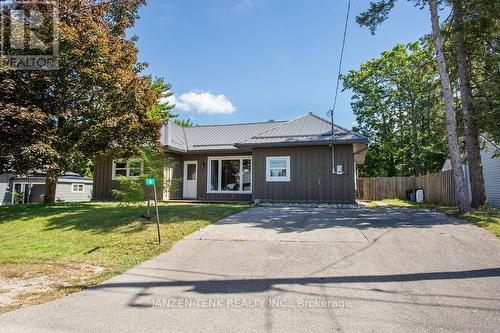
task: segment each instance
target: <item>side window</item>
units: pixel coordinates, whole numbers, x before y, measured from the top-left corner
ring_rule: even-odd
[[[273,156],[266,158],[266,181],[270,182],[277,181],[283,181],[287,182],[290,181],[290,156]]]
[[[83,184],[72,184],[72,192],[75,193],[83,193],[85,190],[85,185]]]
[[[129,171],[128,177],[139,177],[142,173],[143,169],[143,165],[141,160],[136,160],[129,160],[128,163],[128,173]]]
[[[113,178],[117,178],[119,176],[127,176],[127,164],[126,160],[115,160],[117,161],[113,161]]]
[[[119,159],[113,160],[113,164],[112,179],[116,179],[120,176],[124,176],[133,179],[137,179],[143,172],[143,161],[140,159]]]

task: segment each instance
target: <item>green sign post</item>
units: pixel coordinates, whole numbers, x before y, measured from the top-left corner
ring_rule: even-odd
[[[158,206],[157,199],[156,183],[154,178],[146,178],[145,181],[145,185],[148,186],[153,186],[154,197],[156,213],[157,229],[158,239],[158,243],[161,244],[160,227],[160,223]],[[149,195],[148,197],[148,216],[149,214]]]

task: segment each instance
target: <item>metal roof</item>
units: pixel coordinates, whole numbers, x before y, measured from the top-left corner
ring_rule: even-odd
[[[367,141],[365,137],[334,124],[334,136],[332,139],[332,126],[330,122],[312,113],[309,113],[280,125],[274,128],[247,139],[237,144],[237,146],[256,146],[263,145],[268,146],[274,144],[327,144],[333,142],[344,143],[360,142]]]
[[[333,142],[343,143],[368,142],[365,137],[334,124],[334,141],[331,135],[331,123],[316,115],[310,113],[292,120],[256,123],[221,125],[210,125],[182,127],[170,121],[162,130],[162,142],[168,148],[184,152],[195,152],[219,150],[235,150],[241,147],[295,145],[308,145],[327,144]]]
[[[187,149],[186,139],[185,134],[184,127],[179,125],[174,122],[168,122],[168,126],[164,126],[166,138],[168,141],[166,145],[182,151],[186,151]]]

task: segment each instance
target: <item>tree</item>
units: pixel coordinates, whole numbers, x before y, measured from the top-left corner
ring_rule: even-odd
[[[134,44],[136,38],[128,38],[125,30],[134,24],[139,6],[144,5],[144,0],[126,0],[115,2],[104,2],[96,0],[59,0],[59,69],[52,71],[22,72],[3,67],[0,71],[1,90],[0,103],[2,130],[2,137],[0,145],[2,163],[0,171],[15,170],[22,173],[37,168],[47,170],[45,202],[54,202],[56,184],[60,174],[70,169],[83,158],[91,158],[100,153],[133,154],[139,147],[158,141],[161,119],[153,112],[153,106],[158,98],[156,90],[152,89],[151,77],[139,75],[145,65],[137,62],[137,50]]]
[[[467,193],[460,154],[460,150],[456,130],[456,120],[455,107],[452,90],[444,54],[438,15],[436,0],[429,0],[429,6],[431,14],[432,34],[436,50],[436,54],[441,81],[444,100],[446,107],[446,112],[447,120],[446,124],[451,165],[453,171],[453,175],[456,193],[458,208],[460,212],[468,211],[470,207],[468,202]]]
[[[152,80],[152,88],[158,96],[158,100],[153,106],[152,112],[157,116],[164,122],[174,119],[178,117],[178,115],[173,113],[172,110],[175,106],[175,104],[171,104],[167,99],[173,95],[173,93],[171,90],[172,87],[170,83],[165,82],[164,78],[159,77]]]
[[[193,123],[189,117],[187,120],[177,119],[174,120],[175,123],[179,125],[184,127],[188,127],[193,126]]]
[[[470,206],[468,201],[467,194],[460,155],[460,151],[457,133],[455,108],[449,75],[444,55],[442,38],[440,28],[436,0],[428,0],[428,3],[431,14],[431,18],[432,34],[435,47],[436,57],[441,80],[442,92],[446,109],[446,127],[447,131],[448,147],[453,172],[458,208],[461,213],[462,212],[469,210]],[[394,6],[396,0],[381,0],[375,3],[371,2],[369,10],[361,14],[357,17],[357,21],[360,25],[364,25],[370,27],[371,32],[374,33],[376,26],[383,22],[388,16],[390,11]],[[423,0],[415,0],[414,2],[422,6],[427,2]]]
[[[456,48],[457,68],[459,82],[464,132],[464,137],[468,163],[471,188],[471,207],[480,207],[486,202],[486,198],[484,182],[483,170],[481,161],[480,146],[477,128],[471,101],[472,97],[470,73],[463,29],[463,5],[461,0],[453,0],[453,23],[455,44]]]
[[[178,164],[174,159],[170,158],[165,159],[163,151],[154,146],[152,147],[146,147],[140,150],[137,156],[142,160],[144,171],[137,179],[131,179],[121,175],[118,179],[119,184],[118,189],[113,189],[112,192],[113,196],[119,201],[133,203],[141,202],[147,199],[148,191],[152,191],[152,188],[144,185],[146,178],[155,178],[157,185],[158,197],[161,197],[161,194],[167,191],[174,192],[177,190],[181,182],[181,178],[165,179],[164,174],[164,168],[173,168]]]
[[[353,93],[352,107],[358,123],[357,130],[370,139],[370,150],[368,151],[365,164],[360,168],[360,173],[365,176],[402,176],[417,175],[440,170],[446,157],[446,143],[441,134],[444,128],[444,118],[443,107],[439,97],[439,82],[436,65],[432,55],[434,51],[425,38],[418,42],[396,46],[392,50],[384,51],[379,58],[366,62],[357,70],[352,70],[342,77],[344,88],[352,89]]]
[[[500,2],[487,0],[470,0],[461,2],[461,10],[460,31],[463,36],[464,46],[470,77],[471,101],[474,123],[478,132],[486,135],[495,142],[500,142],[500,45],[498,41],[498,31],[500,31],[500,22],[499,18],[500,8]]]
[[[178,119],[179,115],[173,113],[173,109],[176,105],[167,100],[169,97],[173,96],[173,92],[171,91],[172,85],[169,83],[165,82],[164,78],[159,77],[154,79],[152,84],[152,88],[156,93],[158,97],[156,102],[153,107],[153,113],[158,117],[165,123],[168,121],[173,121],[177,124],[181,126],[188,127],[193,125],[192,121],[188,118],[187,120]]]

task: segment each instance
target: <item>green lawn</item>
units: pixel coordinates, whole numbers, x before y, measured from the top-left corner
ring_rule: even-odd
[[[471,212],[464,214],[459,214],[457,208],[428,203],[418,203],[400,200],[398,199],[384,199],[382,201],[392,207],[415,208],[423,208],[434,209],[457,218],[469,221],[485,229],[499,237],[500,237],[500,210],[486,207],[472,210]]]
[[[8,306],[0,304],[0,312],[21,306],[51,299],[86,286],[96,284],[168,249],[177,241],[189,234],[215,221],[248,208],[248,205],[234,204],[160,204],[162,245],[158,245],[155,223],[146,223],[139,218],[146,210],[144,205],[131,206],[115,203],[64,203],[52,205],[22,205],[0,207],[0,295],[9,293],[8,288],[2,288],[1,279],[21,279],[20,283],[41,277],[46,278],[53,284],[50,292],[38,293],[31,290],[14,296],[16,301]]]

